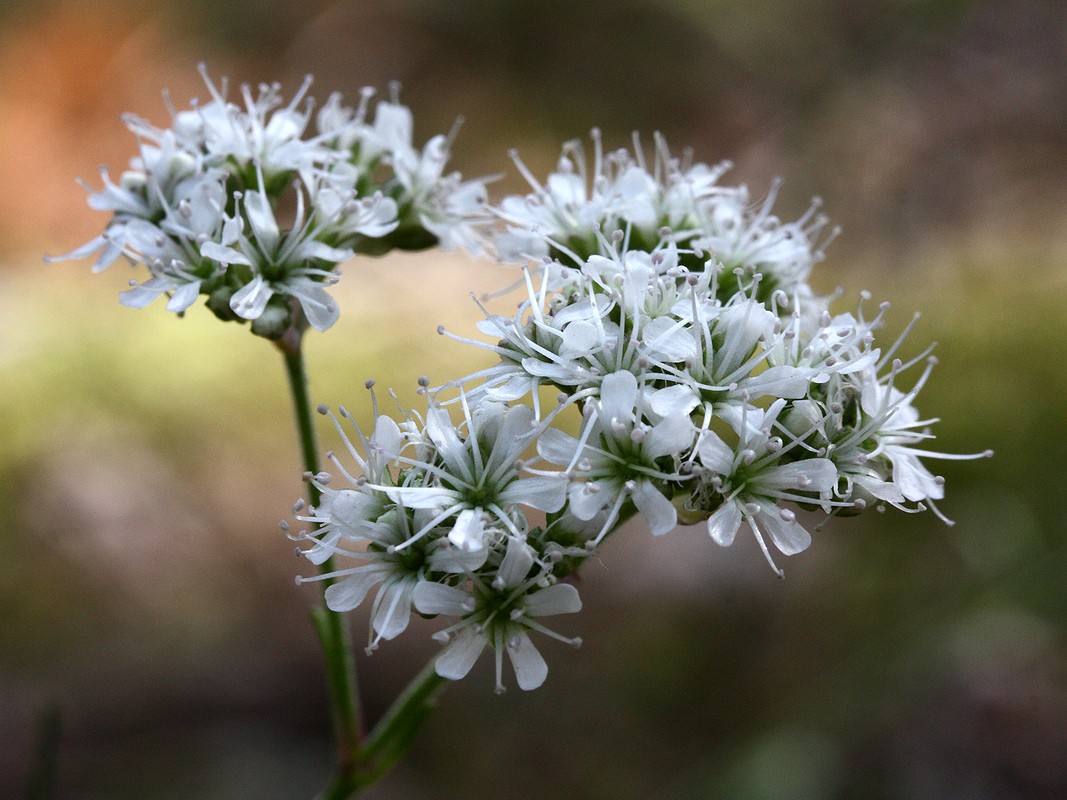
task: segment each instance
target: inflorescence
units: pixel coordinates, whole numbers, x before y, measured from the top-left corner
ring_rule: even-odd
[[[481,227],[487,222],[485,180],[463,181],[458,173],[445,173],[453,134],[433,136],[421,149],[414,147],[411,110],[399,103],[395,86],[391,98],[377,102],[370,120],[372,89],[365,89],[356,108],[346,107],[336,93],[317,111],[309,95],[310,76],[287,104],[278,85],[241,86],[241,102],[228,101],[226,81],[217,87],[200,67],[211,99],[179,111],[167,100],[172,124],[163,129],[130,114],[124,120],[138,142],[138,154],[116,183],[102,168],[103,189],[90,192],[89,206],[114,215],[101,235],[59,259],[95,256],[94,271],[101,271],[122,257],[146,267],[151,275],[120,295],[122,305],[141,308],[166,295],[168,310],[182,313],[205,294],[207,306],[224,321],[250,321],[255,334],[278,339],[293,325],[325,330],[337,320],[340,311],[326,289],[339,279],[338,265],[358,253],[378,255],[393,249],[464,248],[477,252],[482,243]]]
[[[935,363],[927,352],[905,363],[895,356],[904,337],[883,350],[874,344],[887,304],[869,314],[864,293],[856,313],[833,314],[806,281],[831,233],[815,204],[799,221],[782,222],[770,213],[774,192],[754,205],[745,188],[720,185],[725,168],[675,160],[657,137],[654,167],[646,168],[640,148],[603,155],[597,135],[591,170],[578,143],[566,144],[559,168],[542,185],[518,162],[532,185],[531,194],[506,198],[493,210],[503,224],[493,244],[501,260],[534,261],[521,269],[527,294],[514,317],[484,312],[479,340],[438,332],[492,352],[496,363],[472,375],[426,390],[426,413],[405,412],[400,423],[377,413],[373,433],[349,439],[340,420],[333,418],[358,472],[333,459],[349,486],[339,489],[321,475],[311,477],[323,494],[323,503],[298,518],[314,526],[296,537],[311,544],[300,552],[315,564],[339,555],[354,565],[329,572],[326,602],[334,611],[356,608],[374,589],[369,649],[405,630],[412,611],[456,620],[436,635],[445,646],[436,664],[440,676],[463,678],[487,645],[495,653],[497,690],[503,690],[503,654],[507,654],[521,689],[539,687],[548,670],[530,639],[530,631],[575,643],[541,624],[542,617],[579,611],[581,602],[571,579],[611,533],[637,515],[657,537],[682,524],[704,524],[712,540],[728,547],[744,523],[779,577],[775,554],[793,555],[810,546],[811,515],[855,514],[873,506],[940,513],[943,482],[922,463],[922,458],[968,458],[928,450],[929,426],[912,404]],[[564,431],[567,408],[580,412],[576,436]],[[902,388],[902,375],[913,367],[920,372],[909,388]],[[558,400],[545,409],[545,389]]]
[[[912,325],[887,348],[874,343],[887,305],[871,310],[865,292],[854,313],[833,313],[807,280],[834,235],[816,201],[797,221],[783,222],[771,213],[778,185],[755,202],[745,187],[721,184],[729,163],[710,166],[673,156],[657,135],[650,165],[641,144],[606,154],[595,130],[591,156],[579,141],[566,144],[556,170],[542,183],[512,154],[531,191],[488,206],[485,182],[444,173],[452,134],[433,137],[421,150],[412,145],[412,115],[395,97],[377,103],[370,121],[370,90],[350,109],[335,94],[314,114],[307,81],[287,104],[276,86],[241,87],[242,103],[230,102],[202,69],[211,100],[171,114],[167,129],[129,116],[140,152],[116,184],[103,172],[104,188],[89,195],[90,206],[114,214],[103,234],[64,257],[96,256],[96,271],[123,257],[151,272],[121,296],[122,304],[140,308],[165,295],[169,311],[184,312],[201,294],[220,319],[252,321],[253,333],[277,339],[293,327],[327,329],[340,313],[328,292],[340,263],[355,255],[435,246],[494,251],[501,261],[520,264],[525,297],[513,317],[484,312],[476,340],[438,328],[438,333],[491,352],[495,361],[479,372],[435,387],[420,378],[426,411],[401,411],[398,421],[374,409],[374,429],[363,432],[344,408],[330,416],[352,462],[329,454],[334,470],[306,476],[322,494],[316,507],[295,507],[307,530],[286,530],[321,573],[299,581],[326,580],[325,602],[334,612],[353,610],[373,593],[368,651],[404,632],[413,613],[454,619],[435,636],[445,645],[435,667],[443,678],[462,679],[487,647],[495,654],[496,688],[502,690],[505,653],[521,689],[541,686],[548,669],[530,633],[579,644],[546,626],[542,619],[581,610],[573,575],[624,522],[639,516],[656,537],[682,525],[704,524],[712,541],[727,547],[746,526],[778,576],[777,554],[793,555],[809,547],[814,516],[853,515],[871,507],[940,512],[945,484],[922,459],[975,458],[991,454],[951,455],[929,449],[931,423],[913,405],[935,362],[928,350],[904,362],[897,354]]]

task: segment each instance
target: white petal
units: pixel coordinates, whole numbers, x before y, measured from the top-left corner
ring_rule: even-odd
[[[343,612],[353,610],[361,604],[372,587],[382,581],[389,568],[379,564],[369,564],[358,568],[349,576],[334,583],[325,589],[324,594],[325,603],[330,610],[337,612]]]
[[[537,476],[518,480],[510,483],[501,494],[501,500],[507,504],[518,503],[524,504],[543,511],[554,512],[561,509],[566,499],[568,481],[564,477]]]
[[[696,391],[686,384],[677,384],[654,391],[650,396],[650,407],[657,414],[663,417],[680,414],[688,414],[699,404],[700,399]]]
[[[537,449],[540,456],[553,464],[565,466],[571,463],[578,448],[578,439],[556,428],[549,428],[540,435],[537,442]]]
[[[320,504],[318,512],[327,516],[334,527],[350,538],[362,538],[368,522],[383,512],[381,497],[350,489],[345,489],[327,494],[328,502]]]
[[[376,419],[372,441],[388,455],[395,455],[399,453],[402,443],[402,437],[399,428],[394,420],[390,417],[382,415]]]
[[[316,565],[320,565],[333,556],[336,552],[335,548],[342,535],[340,531],[335,530],[323,536],[318,540],[308,549],[303,552],[303,556]]]
[[[831,490],[837,481],[837,468],[831,460],[823,458],[813,458],[777,465],[766,470],[750,480],[750,485],[755,489],[768,489],[786,491],[797,491],[822,492]]]
[[[526,578],[535,560],[535,551],[529,545],[514,538],[509,538],[505,555],[497,571],[497,577],[503,581],[505,587],[512,588],[519,586]]]
[[[427,434],[451,469],[456,470],[459,476],[468,479],[472,478],[467,467],[466,449],[447,411],[438,406],[432,406],[427,410],[425,430]]]
[[[913,456],[901,447],[886,448],[892,460],[893,481],[900,490],[904,497],[912,501],[918,501],[929,498],[936,499],[943,497],[943,487],[937,484],[933,476],[920,461],[917,457]]]
[[[488,411],[488,415],[481,418],[479,422],[479,430],[492,431],[494,426],[499,426],[495,435],[490,456],[486,462],[486,471],[494,471],[499,466],[513,463],[519,456],[531,437],[533,429],[531,424],[534,418],[534,411],[526,406],[517,406],[506,409],[501,419],[499,412],[505,406],[496,402],[483,402],[478,409],[481,413]]]
[[[703,466],[721,475],[728,475],[732,474],[735,453],[717,434],[709,430],[704,431],[698,446],[698,453]]]
[[[434,572],[455,573],[463,573],[476,571],[484,565],[489,555],[489,547],[473,552],[465,552],[455,547],[435,547],[428,556],[426,564],[430,571]]]
[[[459,680],[466,676],[484,649],[488,641],[485,633],[476,633],[471,626],[467,626],[444,649],[437,658],[435,665],[435,669],[438,675],[444,678],[452,680]]]
[[[734,540],[741,523],[742,518],[740,509],[736,502],[729,500],[721,505],[708,519],[707,524],[709,534],[716,543],[722,546],[730,546]]]
[[[560,354],[566,357],[573,357],[587,354],[593,350],[600,344],[599,332],[598,327],[587,321],[576,321],[566,326],[563,332]]]
[[[250,191],[245,194],[245,208],[254,236],[262,246],[263,250],[268,253],[273,253],[277,248],[279,237],[279,230],[270,203],[265,194],[259,191]]]
[[[548,671],[547,663],[524,631],[509,637],[507,644],[507,651],[515,673],[516,681],[520,688],[527,691],[540,687],[545,681]]]
[[[616,419],[624,423],[631,422],[634,418],[634,411],[638,390],[636,377],[629,371],[618,371],[608,375],[603,379],[600,389],[601,408],[604,419],[609,422]]]
[[[586,202],[586,182],[584,178],[575,173],[561,173],[557,172],[549,175],[546,188],[557,200],[562,205],[577,206]]]
[[[615,500],[615,495],[609,491],[590,491],[590,487],[597,488],[603,485],[598,482],[572,484],[568,491],[570,501],[569,510],[576,517],[581,520],[590,520],[604,507]]]
[[[339,263],[348,260],[354,256],[354,251],[349,248],[337,248],[329,246],[322,242],[316,241],[309,241],[304,243],[300,247],[300,255],[306,259],[315,259],[335,263]]]
[[[262,314],[270,298],[274,292],[273,288],[260,276],[256,275],[250,282],[234,293],[230,300],[230,306],[233,312],[244,319],[255,320]]]
[[[642,453],[654,459],[662,456],[680,454],[689,450],[694,440],[696,429],[688,415],[674,415],[666,417],[650,430],[643,444]]]
[[[786,555],[791,555],[801,552],[809,547],[811,543],[811,535],[795,518],[790,512],[786,512],[789,516],[783,516],[783,510],[771,503],[761,503],[761,512],[759,516],[759,520],[777,548]]]
[[[383,101],[377,104],[375,112],[374,132],[380,137],[382,146],[388,150],[405,150],[411,147],[413,125],[413,119],[411,111],[405,106],[389,102]]]
[[[576,613],[582,609],[582,603],[578,591],[572,584],[558,583],[534,592],[527,596],[525,600],[525,614],[531,617],[546,616],[569,613]]]
[[[413,593],[413,605],[420,613],[431,615],[443,614],[450,616],[461,617],[471,611],[473,603],[471,595],[458,588],[428,581],[421,581],[415,587]]]
[[[234,248],[210,241],[202,244],[201,249],[201,256],[226,264],[238,264],[251,266],[251,261],[247,256]]]
[[[339,317],[339,307],[329,294],[321,285],[313,281],[300,281],[292,280],[285,287],[285,291],[299,301],[309,323],[315,330],[324,331],[333,325]]]
[[[768,368],[758,375],[744,379],[739,383],[739,388],[748,391],[751,398],[755,399],[767,395],[784,398],[796,399],[805,397],[809,388],[809,373],[792,366],[781,365]]]
[[[899,488],[891,482],[887,482],[873,477],[858,474],[853,476],[854,483],[878,499],[893,503],[904,503],[905,497]]]
[[[185,310],[194,303],[199,295],[200,289],[200,282],[196,281],[179,285],[174,291],[171,298],[166,305],[166,310],[174,312],[180,312]]]
[[[462,510],[448,535],[448,539],[457,547],[467,552],[479,551],[485,547],[484,535],[485,529],[484,512],[479,508]]]
[[[638,510],[646,520],[653,535],[658,536],[670,532],[677,524],[677,511],[670,501],[656,489],[649,480],[640,481],[632,494],[632,498]]]
[[[384,490],[389,498],[395,502],[401,503],[409,509],[435,509],[442,510],[455,502],[456,493],[449,489],[433,487],[391,487]]]
[[[522,372],[517,373],[509,376],[501,383],[486,390],[487,396],[492,399],[504,402],[510,402],[520,399],[533,391],[537,383],[536,379]]]
[[[372,622],[373,628],[384,640],[391,640],[404,631],[409,624],[413,592],[417,582],[414,576],[406,576],[398,580],[393,580],[384,585],[376,600],[376,609]]]
[[[643,339],[647,354],[659,360],[674,362],[683,362],[687,359],[696,359],[700,352],[693,335],[677,320],[668,316],[652,319],[644,329]]]
[[[141,308],[145,307],[158,298],[167,289],[167,283],[158,278],[154,278],[119,294],[119,301],[121,305],[132,308]]]

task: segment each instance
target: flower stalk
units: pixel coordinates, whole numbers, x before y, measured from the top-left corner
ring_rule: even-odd
[[[331,786],[347,785],[356,771],[362,727],[356,667],[353,655],[350,630],[342,615],[323,605],[312,609],[312,616],[320,641],[325,659],[333,728],[337,749],[337,775]],[[304,469],[311,475],[318,473],[318,448],[312,419],[303,349],[303,331],[294,325],[277,344],[283,354],[296,423]],[[307,502],[313,508],[322,496],[314,483],[309,481]],[[329,559],[321,565],[322,573],[328,573],[333,569]],[[351,795],[331,793],[323,797],[338,798]],[[333,581],[327,577],[323,586],[324,591]]]

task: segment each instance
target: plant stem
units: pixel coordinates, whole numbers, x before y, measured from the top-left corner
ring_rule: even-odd
[[[312,617],[317,630],[325,659],[337,753],[337,770],[317,800],[346,800],[378,782],[403,756],[415,735],[434,706],[445,682],[435,671],[433,660],[418,674],[392,704],[367,737],[363,730],[350,631],[342,616],[324,606],[312,608]],[[294,326],[278,344],[284,356],[305,470],[313,475],[319,472],[318,453],[302,349],[303,331]],[[321,492],[309,482],[308,503],[313,506],[319,503]],[[320,565],[320,574],[332,572],[332,557]],[[322,579],[323,589],[334,583],[331,578]]]
[[[379,721],[366,739],[364,751],[366,766],[366,781],[363,785],[372,785],[383,775],[387,773],[406,752],[413,738],[426,718],[435,706],[437,699],[447,682],[435,672],[435,659],[431,659],[424,669],[415,677],[397,698]]]
[[[337,774],[322,797],[326,800],[338,800],[352,796],[356,786],[361,752],[362,727],[355,666],[349,628],[341,615],[323,606],[312,609],[312,614],[325,657],[335,741],[337,746]],[[293,330],[277,344],[283,353],[300,442],[304,469],[311,474],[318,473],[318,451],[308,393],[302,346],[302,331]],[[319,502],[321,495],[315,485],[308,483],[308,503],[313,506]],[[332,559],[327,559],[320,567],[320,574],[332,571]],[[324,589],[333,583],[331,578],[322,581]]]

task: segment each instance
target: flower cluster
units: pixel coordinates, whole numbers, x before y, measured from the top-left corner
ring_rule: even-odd
[[[357,253],[380,254],[394,248],[419,249],[435,245],[479,250],[486,213],[485,181],[463,181],[458,174],[445,172],[452,136],[436,135],[420,149],[413,144],[412,115],[394,96],[376,103],[370,120],[372,90],[365,90],[356,108],[345,107],[336,93],[315,113],[308,78],[287,104],[278,85],[241,86],[240,102],[228,101],[226,82],[217,87],[200,67],[211,99],[179,111],[168,103],[172,123],[163,129],[130,114],[125,123],[138,140],[138,154],[117,182],[102,169],[103,189],[90,192],[89,206],[113,214],[103,233],[60,259],[95,256],[94,271],[103,270],[121,257],[146,267],[150,276],[121,295],[123,305],[142,308],[165,294],[169,311],[184,312],[203,294],[211,311],[224,320],[251,321],[253,333],[277,339],[294,323],[324,330],[338,318],[338,309],[326,289],[339,278],[338,265]]]
[[[448,645],[436,664],[440,675],[461,679],[488,643],[497,653],[497,688],[502,690],[502,654],[507,650],[520,687],[528,689],[542,684],[548,669],[527,633],[533,629],[572,642],[544,627],[537,618],[580,610],[581,604],[573,585],[558,582],[554,568],[560,559],[560,548],[551,549],[544,528],[533,528],[528,511],[557,512],[564,506],[569,481],[562,474],[528,475],[522,456],[541,430],[530,408],[487,400],[472,405],[461,396],[463,421],[455,426],[445,408],[431,402],[423,420],[412,414],[399,425],[387,416],[377,416],[373,433],[367,437],[356,426],[360,447],[356,447],[332,417],[361,474],[354,478],[336,457],[333,462],[352,487],[335,489],[328,473],[309,477],[323,494],[321,504],[297,518],[317,526],[297,537],[313,542],[302,554],[317,565],[338,554],[357,561],[356,566],[318,575],[310,580],[332,580],[324,595],[330,609],[347,612],[360,604],[374,586],[379,586],[373,605],[369,650],[406,630],[412,609],[426,615],[449,614],[461,619],[440,634]]]
[[[361,472],[355,476],[334,459],[351,486],[338,490],[325,474],[313,477],[324,502],[299,518],[316,526],[295,536],[312,544],[301,552],[315,564],[337,555],[357,564],[327,573],[326,603],[334,610],[351,610],[379,583],[371,618],[371,647],[405,629],[411,612],[456,618],[438,635],[446,645],[436,664],[440,676],[462,678],[487,645],[495,651],[498,690],[506,651],[522,689],[539,686],[548,671],[528,632],[555,634],[541,624],[540,617],[580,610],[580,600],[569,578],[624,521],[639,515],[654,535],[665,535],[679,524],[704,524],[712,541],[727,547],[744,523],[779,576],[774,554],[795,555],[811,544],[810,514],[854,514],[872,506],[938,511],[944,483],[923,464],[922,458],[969,458],[928,451],[929,425],[912,405],[934,363],[926,352],[904,364],[896,355],[904,336],[883,350],[874,343],[886,306],[870,316],[864,295],[855,313],[830,314],[829,299],[815,294],[806,280],[824,245],[826,220],[812,211],[793,223],[771,215],[774,192],[753,205],[745,188],[718,184],[726,169],[674,159],[659,138],[651,170],[639,148],[604,156],[597,136],[591,169],[579,144],[567,144],[557,170],[542,185],[517,161],[534,191],[503,200],[495,210],[504,227],[494,243],[501,258],[536,261],[522,270],[527,294],[514,317],[485,313],[479,340],[438,332],[492,352],[497,362],[477,373],[428,390],[426,417],[408,413],[401,424],[377,415],[373,435],[345,441]],[[911,388],[900,388],[902,373],[925,364]],[[545,388],[559,401],[544,409]]]

